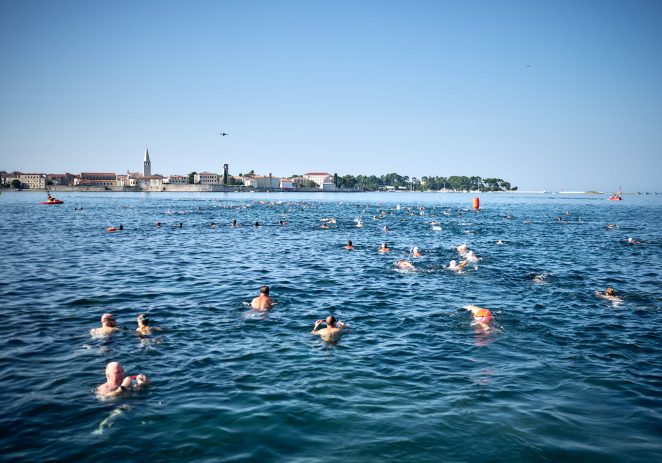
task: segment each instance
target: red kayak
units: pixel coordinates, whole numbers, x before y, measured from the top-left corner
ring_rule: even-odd
[[[57,200],[45,201],[46,202],[41,202],[41,204],[52,205],[59,204],[63,204],[64,201],[55,199]]]

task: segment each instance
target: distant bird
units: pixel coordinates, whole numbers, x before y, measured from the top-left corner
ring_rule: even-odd
[[[220,132],[221,137],[222,136],[225,136],[230,135],[228,133]]]

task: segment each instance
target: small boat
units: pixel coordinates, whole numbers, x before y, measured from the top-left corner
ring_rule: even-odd
[[[42,202],[41,203],[41,204],[50,205],[63,204],[64,201],[56,199],[52,199],[54,200],[50,200]]]
[[[622,199],[622,197],[620,195],[614,194],[612,196],[608,198],[609,200],[616,201],[621,201]]]

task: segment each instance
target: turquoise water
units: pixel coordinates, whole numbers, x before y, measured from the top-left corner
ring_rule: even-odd
[[[43,193],[0,194],[0,303],[2,319],[0,326],[0,452],[10,461],[94,461],[150,459],[154,461],[411,461],[659,461],[662,457],[662,361],[661,328],[662,196],[627,196],[619,204],[600,196],[481,194],[481,213],[470,212],[472,194],[58,194],[63,206],[42,206]],[[120,360],[128,373],[146,372],[154,381],[147,391],[113,400],[99,401],[93,389],[104,381],[105,364]],[[332,346],[309,334],[315,320],[332,314],[348,323],[351,330]],[[459,275],[444,269],[462,242],[483,259]],[[104,340],[88,336],[103,312],[112,312],[126,330]],[[251,311],[247,305],[262,284],[269,284],[277,304],[267,315]],[[135,317],[146,311],[164,331],[146,340],[134,336]],[[490,308],[494,315],[488,331],[474,324],[464,307],[470,303]],[[393,264],[415,245],[423,251],[415,272],[397,271]],[[593,293],[613,285],[625,300],[614,304]],[[320,218],[336,217],[336,228],[320,229]],[[386,240],[393,252],[381,256],[376,249]],[[122,223],[126,230],[109,234],[105,228]],[[351,239],[357,248],[349,253],[341,247]],[[243,226],[228,227],[233,218]],[[642,243],[628,245],[629,236]],[[371,219],[386,210],[384,219]],[[364,228],[354,226],[362,216]]]

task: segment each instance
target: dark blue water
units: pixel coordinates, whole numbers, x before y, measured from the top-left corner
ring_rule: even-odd
[[[0,454],[10,461],[284,461],[472,461],[659,461],[662,457],[662,284],[662,196],[627,196],[618,204],[603,196],[535,195],[481,195],[481,213],[469,211],[472,195],[434,194],[60,194],[63,206],[42,206],[43,193],[3,193],[0,197],[0,379]],[[93,389],[104,381],[105,364],[120,360],[128,373],[146,372],[154,381],[147,391],[111,400],[98,400]],[[315,320],[330,314],[349,323],[351,329],[333,346],[308,333]],[[483,259],[460,275],[444,269],[462,242]],[[105,339],[92,339],[89,333],[104,312],[112,312],[127,330]],[[269,314],[253,313],[247,304],[262,284],[269,284],[277,304]],[[134,335],[136,315],[146,311],[163,331],[145,340]],[[490,308],[495,315],[488,330],[474,323],[464,307],[470,303]],[[414,246],[424,252],[412,272],[396,271],[393,264]],[[619,304],[593,294],[611,285],[625,298]],[[336,217],[336,228],[320,229],[321,218]],[[386,240],[393,251],[382,256],[376,249]],[[105,228],[122,223],[126,230],[109,234]],[[341,247],[350,238],[357,248],[350,253]],[[354,221],[362,216],[365,227],[356,228]],[[243,226],[228,227],[234,218]],[[438,220],[440,232],[429,224]]]

